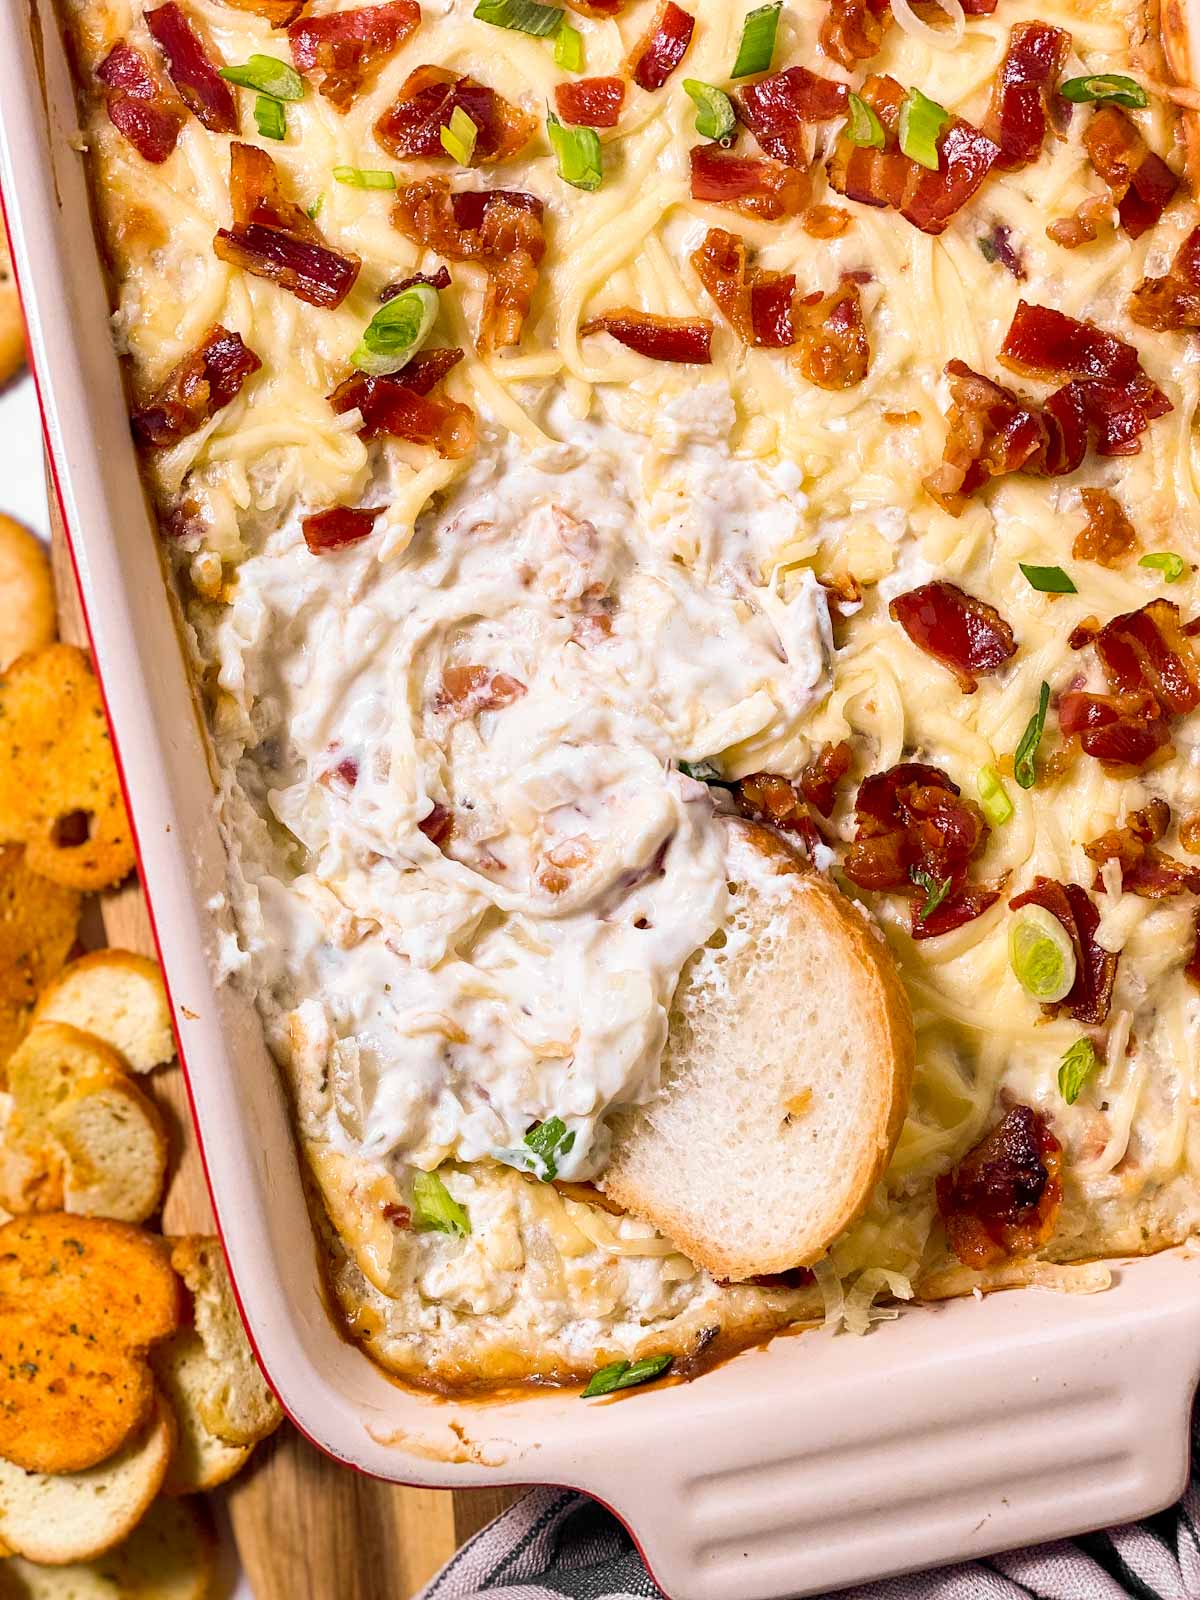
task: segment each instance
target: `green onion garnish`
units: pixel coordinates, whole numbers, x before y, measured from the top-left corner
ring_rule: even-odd
[[[1061,82],[1058,87],[1058,93],[1067,100],[1073,103],[1110,101],[1133,109],[1145,108],[1150,103],[1146,90],[1133,78],[1117,74],[1099,74],[1078,77]]]
[[[260,136],[281,141],[286,138],[286,125],[284,105],[279,100],[260,94],[256,98],[253,110],[254,117]]]
[[[937,141],[946,126],[952,120],[950,112],[915,89],[910,87],[900,108],[898,128],[899,145],[902,153],[929,170],[938,170],[939,160]]]
[[[555,36],[554,55],[555,64],[563,71],[578,73],[584,70],[584,47],[583,38],[579,31],[567,22],[564,17],[559,26]]]
[[[989,824],[994,827],[1001,826],[1011,819],[1014,813],[1013,803],[1004,786],[1001,776],[993,766],[985,765],[976,776],[981,807]]]
[[[471,1233],[471,1225],[467,1211],[455,1201],[436,1172],[417,1172],[413,1177],[412,1199],[413,1226],[419,1231],[437,1231],[462,1237]]]
[[[1014,775],[1018,784],[1025,789],[1031,789],[1036,783],[1036,755],[1043,733],[1050,692],[1048,683],[1044,682],[1040,686],[1038,707],[1025,729],[1014,756]]]
[[[670,1353],[643,1358],[633,1363],[623,1360],[612,1363],[598,1370],[593,1376],[583,1392],[583,1398],[602,1396],[646,1383],[661,1376],[672,1364],[674,1357]]]
[[[772,61],[783,0],[774,1],[750,12],[746,17],[735,63],[731,75],[734,79],[768,71]]]
[[[681,85],[697,107],[696,132],[703,138],[718,140],[728,137],[734,130],[736,119],[732,103],[728,95],[718,88],[695,79],[685,79]]]
[[[569,1153],[575,1142],[575,1132],[567,1130],[560,1117],[551,1117],[546,1122],[537,1124],[525,1134],[523,1147],[493,1151],[495,1159],[533,1176],[543,1183],[553,1182],[558,1174],[558,1160]]]
[[[253,90],[279,101],[297,101],[303,98],[305,90],[304,81],[291,65],[277,58],[254,53],[245,64],[219,68],[219,76],[237,86]]]
[[[1074,1104],[1085,1082],[1098,1067],[1099,1063],[1094,1044],[1088,1036],[1082,1036],[1062,1056],[1058,1074],[1058,1085],[1060,1093],[1067,1104]]]
[[[845,131],[854,145],[881,149],[885,148],[886,138],[884,127],[872,107],[858,95],[852,92],[848,101],[849,116]]]
[[[536,37],[548,37],[556,32],[563,23],[564,14],[561,8],[537,3],[533,0],[480,0],[472,14],[476,19],[512,31],[517,31]]]
[[[677,760],[677,767],[685,775],[692,779],[709,785],[728,786],[728,780],[724,779],[713,765],[708,760],[693,764],[682,760]]]
[[[311,220],[315,220],[319,215],[323,207],[325,199],[325,193],[320,192],[310,206],[306,208],[306,212]]]
[[[440,129],[440,139],[443,147],[454,160],[464,167],[470,166],[473,158],[479,128],[461,106],[455,106],[449,123]]]
[[[548,135],[556,156],[559,176],[573,186],[586,191],[598,191],[603,181],[602,155],[599,137],[595,129],[564,126],[555,114],[551,113],[547,120]]]
[[[1077,593],[1077,587],[1068,574],[1061,567],[1032,565],[1021,562],[1019,566],[1023,574],[1032,587],[1039,592],[1061,594]]]
[[[427,284],[414,284],[385,303],[375,314],[350,358],[355,367],[373,376],[389,375],[402,369],[420,348],[428,336],[438,312],[438,291]]]
[[[1011,968],[1025,990],[1040,1003],[1052,1004],[1062,1000],[1070,991],[1075,981],[1077,961],[1073,943],[1065,928],[1051,912],[1036,904],[1031,904],[1022,908],[1012,921],[1009,932],[1009,958]]]
[[[1156,552],[1141,556],[1138,564],[1142,567],[1161,571],[1166,582],[1174,583],[1183,577],[1187,569],[1187,564],[1182,557],[1173,552]]]
[[[344,185],[362,189],[393,190],[397,187],[395,175],[391,171],[382,169],[365,169],[348,166],[338,166],[333,169],[333,175],[336,181]]]
[[[909,873],[913,883],[925,891],[926,900],[916,917],[917,923],[923,923],[927,918],[944,900],[949,892],[951,885],[951,878],[935,879],[925,868],[914,866]]]

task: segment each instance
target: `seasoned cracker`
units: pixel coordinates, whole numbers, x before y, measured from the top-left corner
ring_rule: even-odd
[[[25,330],[15,277],[2,227],[0,227],[0,385],[7,383],[20,371],[25,362]]]
[[[89,892],[120,882],[134,866],[134,851],[99,689],[85,651],[61,642],[22,657],[0,678],[0,840],[25,844],[27,866],[56,882]]]
[[[42,542],[29,530],[8,516],[0,514],[0,671],[4,670],[20,655],[41,648],[55,639],[57,631],[54,588],[48,553]],[[3,336],[0,330],[0,368],[2,373]],[[0,310],[0,329],[4,318]]]
[[[0,848],[0,1018],[6,1007],[22,1011],[32,1006],[46,986],[63,970],[77,939],[81,897],[76,890],[51,882],[31,869],[21,846],[4,846]],[[5,1029],[0,1019],[0,1062],[5,1058]]]

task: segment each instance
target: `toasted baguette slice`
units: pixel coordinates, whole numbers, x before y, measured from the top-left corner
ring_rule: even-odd
[[[216,1542],[201,1502],[157,1499],[128,1540],[92,1562],[53,1567],[39,1566],[18,1556],[0,1568],[0,1600],[111,1600],[203,1600],[211,1593]]]
[[[0,1458],[0,1538],[17,1553],[40,1564],[59,1565],[88,1560],[122,1542],[134,1530],[159,1491],[169,1465],[176,1434],[173,1413],[160,1396],[151,1419],[117,1454],[95,1467],[76,1473],[52,1475],[26,1471]]]
[[[254,1448],[251,1444],[229,1444],[208,1428],[201,1409],[210,1406],[222,1376],[209,1356],[197,1331],[186,1327],[151,1353],[151,1363],[160,1386],[172,1404],[179,1429],[178,1445],[164,1485],[164,1494],[177,1496],[210,1490],[232,1478],[248,1460]]]
[[[828,881],[807,870],[775,834],[753,824],[731,821],[728,872],[733,894],[727,928],[687,963],[676,992],[658,1098],[613,1118],[613,1158],[598,1185],[629,1212],[650,1221],[717,1278],[736,1281],[811,1264],[857,1218],[885,1167],[905,1115],[914,1063],[914,1037],[909,1005],[883,937]]]
[[[65,1158],[64,1207],[70,1213],[134,1222],[144,1221],[158,1209],[164,1183],[168,1151],[167,1137],[158,1108],[123,1074],[84,1080],[69,1099],[55,1109],[48,1118],[50,1131]]]
[[[141,1074],[171,1060],[175,1054],[170,1014],[160,970],[155,962],[142,955],[122,950],[106,949],[90,953],[71,963],[41,994],[34,1015],[35,1022],[61,1021],[99,1038],[116,1050],[129,1068]]]

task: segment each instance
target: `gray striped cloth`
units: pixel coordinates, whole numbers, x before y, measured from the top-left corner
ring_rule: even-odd
[[[991,1559],[888,1580],[839,1592],[839,1600],[1200,1600],[1200,1479],[1195,1474],[1182,1500],[1171,1509],[1143,1522],[1068,1541],[1005,1553]],[[664,1600],[623,1527],[603,1508],[576,1492],[550,1488],[534,1490],[470,1540],[416,1600],[470,1600],[486,1596],[498,1600]],[[1200,1469],[1200,1428],[1193,1419],[1193,1462]],[[797,1587],[803,1587],[803,1571],[796,1572]]]

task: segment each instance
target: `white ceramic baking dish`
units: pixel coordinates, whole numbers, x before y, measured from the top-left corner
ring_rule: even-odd
[[[284,1097],[250,1006],[214,980],[206,904],[225,878],[205,755],[131,445],[116,361],[106,333],[108,306],[92,234],[70,84],[56,24],[41,0],[0,0],[0,170],[54,473],[111,717],[215,1203],[245,1316],[265,1368],[292,1420],[322,1449],[355,1468],[393,1480],[447,1488],[534,1481],[576,1485],[608,1503],[631,1527],[662,1587],[677,1600],[755,1600],[798,1595],[1137,1517],[1166,1505],[1185,1484],[1189,1407],[1200,1367],[1200,1256],[1183,1250],[1117,1267],[1112,1291],[1092,1298],[1025,1292],[914,1310],[862,1340],[808,1333],[745,1354],[697,1382],[585,1407],[575,1395],[548,1393],[486,1406],[441,1402],[401,1390],[340,1336],[326,1312]]]

